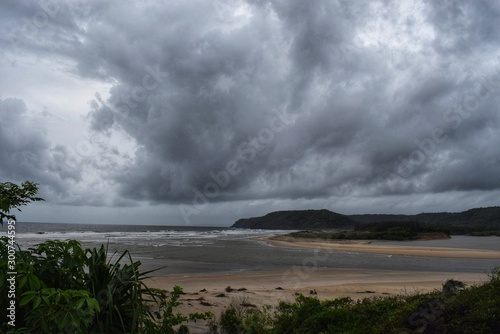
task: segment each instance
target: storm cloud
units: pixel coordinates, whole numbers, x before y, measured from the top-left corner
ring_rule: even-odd
[[[190,215],[214,203],[245,203],[262,200],[294,203],[301,208],[311,201],[330,204],[330,208],[342,212],[341,202],[362,198],[360,206],[378,199],[400,202],[405,197],[445,194],[489,198],[500,189],[500,126],[499,111],[500,91],[499,4],[495,1],[279,1],[195,0],[162,2],[78,1],[53,1],[31,6],[10,0],[2,3],[2,68],[19,68],[37,59],[66,75],[87,82],[100,82],[108,88],[87,96],[86,116],[78,119],[87,136],[72,146],[56,136],[50,138],[32,123],[36,108],[27,108],[23,101],[43,104],[36,95],[3,96],[0,153],[13,158],[0,162],[0,175],[6,179],[36,179],[55,194],[71,193],[75,186],[82,194],[90,194],[101,183],[100,195],[111,207],[144,203],[180,206]],[[21,126],[27,130],[15,141],[10,133]],[[75,195],[71,201],[94,205],[102,200],[89,201]],[[82,141],[90,154],[82,159]],[[74,93],[61,87],[60,94]],[[495,204],[487,199],[479,205]],[[79,163],[68,164],[69,156]],[[63,201],[54,194],[53,202]],[[384,208],[394,207],[389,201]]]

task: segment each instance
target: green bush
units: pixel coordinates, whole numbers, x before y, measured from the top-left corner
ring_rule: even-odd
[[[95,333],[188,333],[187,327],[181,323],[191,319],[206,319],[212,317],[211,313],[192,314],[187,317],[174,313],[173,308],[179,305],[178,299],[183,290],[176,286],[170,296],[166,290],[148,288],[143,282],[150,272],[139,271],[140,261],[133,261],[128,251],[108,257],[108,249],[103,245],[98,249],[83,249],[77,240],[60,241],[47,241],[26,250],[21,249],[15,244],[10,231],[16,217],[9,212],[31,202],[44,200],[37,197],[38,184],[27,181],[20,186],[10,182],[0,183],[0,224],[5,219],[9,220],[8,237],[0,237],[0,309],[6,310],[13,300],[16,304],[15,321],[15,330],[6,322],[0,323],[0,333]],[[8,272],[17,272],[15,277]],[[15,297],[11,288],[15,286]]]
[[[13,209],[20,211],[19,207],[24,206],[31,202],[43,201],[45,200],[36,196],[38,189],[38,184],[29,181],[25,181],[19,186],[11,182],[6,182],[0,183],[0,224],[3,225],[4,219],[10,220],[14,220],[17,218],[9,212]]]
[[[220,323],[221,333],[228,334],[237,334],[242,333],[243,329],[242,323],[243,325],[242,315],[238,313],[235,308],[231,307],[223,312],[220,317]]]
[[[224,311],[221,314],[218,321],[213,320],[208,326],[212,334],[263,334],[274,333],[271,331],[272,325],[272,316],[270,313],[271,306],[264,306],[258,309],[244,307],[245,302],[237,303],[234,299],[230,306]]]
[[[332,300],[321,301],[314,297],[298,296],[294,302],[280,302],[271,315],[270,307],[245,311],[233,305],[223,312],[218,322],[212,322],[211,327],[212,333],[271,334],[295,334],[374,333],[500,333],[500,267],[493,269],[488,281],[480,285],[467,287],[461,281],[449,280],[443,284],[442,291],[385,297],[366,298],[355,302],[349,298],[340,298]]]
[[[71,333],[87,333],[90,329],[93,315],[100,310],[99,304],[95,298],[91,298],[89,292],[84,290],[63,290],[52,288],[45,288],[37,291],[35,290],[26,291],[22,296],[19,306],[32,305],[32,310],[28,311],[25,319],[27,328],[31,331],[39,331],[43,333],[57,333],[71,329]]]
[[[143,282],[150,272],[143,272],[139,269],[141,262],[132,260],[128,251],[108,257],[108,249],[104,247],[84,250],[76,240],[67,241],[47,241],[23,251],[17,247],[16,254],[17,287],[16,292],[16,332],[21,333],[128,333],[186,333],[186,327],[181,324],[190,319],[205,319],[212,317],[210,313],[182,316],[173,312],[174,307],[179,305],[178,299],[183,290],[176,286],[171,294],[164,290],[148,288]],[[4,237],[0,239],[0,308],[7,309],[9,301],[7,295],[9,284],[7,280],[8,265],[7,259],[9,239]],[[6,323],[1,323],[0,332],[10,330]]]

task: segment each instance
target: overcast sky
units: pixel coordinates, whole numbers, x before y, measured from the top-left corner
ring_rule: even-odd
[[[239,218],[260,215],[277,210],[326,208],[339,213],[411,213],[463,210],[500,204],[500,4],[497,0],[443,1],[350,1],[263,0],[77,1],[0,1],[0,181],[36,181],[46,202],[28,207],[18,216],[18,220],[85,223],[188,224],[229,225]]]

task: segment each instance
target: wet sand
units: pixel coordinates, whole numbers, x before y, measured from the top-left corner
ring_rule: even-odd
[[[149,286],[170,290],[176,285],[181,286],[185,293],[180,300],[183,304],[177,308],[178,312],[185,314],[196,312],[210,311],[217,316],[232,304],[242,308],[251,308],[266,305],[276,306],[281,301],[293,302],[298,294],[317,297],[321,300],[348,297],[355,299],[378,296],[389,296],[419,292],[427,292],[441,289],[444,282],[449,279],[456,279],[469,285],[478,284],[488,279],[486,273],[446,272],[430,271],[394,270],[351,268],[325,268],[311,262],[304,265],[297,265],[282,269],[239,271],[216,273],[204,273],[184,275],[160,275],[145,281]],[[351,241],[330,243],[326,242],[313,242],[282,236],[276,237],[259,237],[258,240],[276,247],[338,251],[406,256],[478,259],[500,259],[500,251],[457,248],[428,247],[397,245],[382,245],[372,244],[368,241]],[[192,333],[208,333],[205,320],[188,324]],[[317,294],[310,294],[313,290]]]
[[[500,251],[494,250],[485,250],[457,248],[431,247],[426,247],[399,245],[378,245],[370,243],[370,241],[349,241],[343,242],[337,241],[333,242],[313,241],[305,239],[296,238],[286,236],[270,237],[260,239],[274,246],[293,248],[329,250],[363,253],[368,253],[392,255],[428,257],[455,258],[480,259],[500,259]]]

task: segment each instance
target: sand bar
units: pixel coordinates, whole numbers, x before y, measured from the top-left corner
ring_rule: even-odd
[[[174,285],[182,286],[185,293],[180,300],[183,304],[175,310],[184,314],[209,311],[217,316],[232,304],[244,308],[268,305],[275,306],[281,301],[293,302],[298,294],[315,297],[321,300],[348,297],[359,299],[368,297],[389,296],[439,290],[447,279],[456,279],[469,285],[482,283],[488,279],[486,273],[444,272],[370,269],[356,268],[329,268],[297,265],[282,269],[251,271],[235,271],[219,273],[204,273],[184,275],[159,275],[146,281],[147,285],[171,291]],[[259,237],[258,239],[276,247],[325,250],[407,256],[480,259],[500,259],[500,251],[456,248],[410,246],[403,245],[382,245],[372,244],[368,241],[347,241],[343,243],[313,242],[281,236],[279,240],[274,240],[269,237]],[[196,334],[207,333],[206,322],[189,323],[191,333]],[[231,288],[230,292],[226,291],[227,286]],[[318,293],[311,295],[311,291]]]
[[[403,244],[399,245],[380,245],[372,244],[368,241],[336,242],[327,242],[313,241],[284,236],[279,236],[279,238],[266,237],[260,239],[274,246],[305,249],[303,248],[339,251],[365,253],[370,253],[390,255],[429,257],[454,258],[487,259],[500,259],[500,251],[494,250],[486,250],[455,248],[433,247],[409,246]]]
[[[343,297],[350,297],[354,299],[377,296],[386,296],[418,292],[427,292],[442,288],[442,284],[448,279],[456,279],[469,284],[477,284],[487,280],[487,275],[474,273],[433,272],[417,271],[327,268],[309,268],[294,267],[283,270],[251,271],[210,274],[178,275],[158,276],[146,281],[148,286],[161,288],[171,291],[174,285],[182,286],[185,293],[180,300],[183,304],[177,308],[178,312],[184,313],[212,311],[217,316],[232,303],[249,307],[259,307],[263,305],[277,305],[279,301],[293,302],[297,294],[317,297],[321,300]],[[206,333],[206,322],[190,323],[191,333]],[[235,290],[229,292],[225,291],[228,286]],[[317,295],[310,295],[311,290],[316,290]]]
[[[279,291],[271,293],[274,297],[270,301],[275,301],[277,296],[286,297],[287,301],[289,293],[292,301],[296,292],[308,294],[310,290],[315,288],[318,292],[318,298],[334,298],[347,296],[359,298],[362,291],[373,290],[374,286],[378,287],[373,295],[383,295],[418,291],[428,291],[441,288],[442,284],[448,279],[455,279],[463,281],[469,284],[478,283],[487,279],[487,275],[475,273],[440,272],[389,270],[364,269],[352,268],[325,268],[303,267],[296,266],[285,270],[248,271],[208,274],[178,275],[157,276],[147,281],[149,285],[170,290],[176,285],[182,286],[185,292],[193,293],[197,292],[201,295],[205,293],[225,293],[225,288],[229,286],[236,290],[246,288],[240,292],[249,293]],[[236,292],[226,294],[234,297]],[[206,292],[199,293],[204,288]]]

